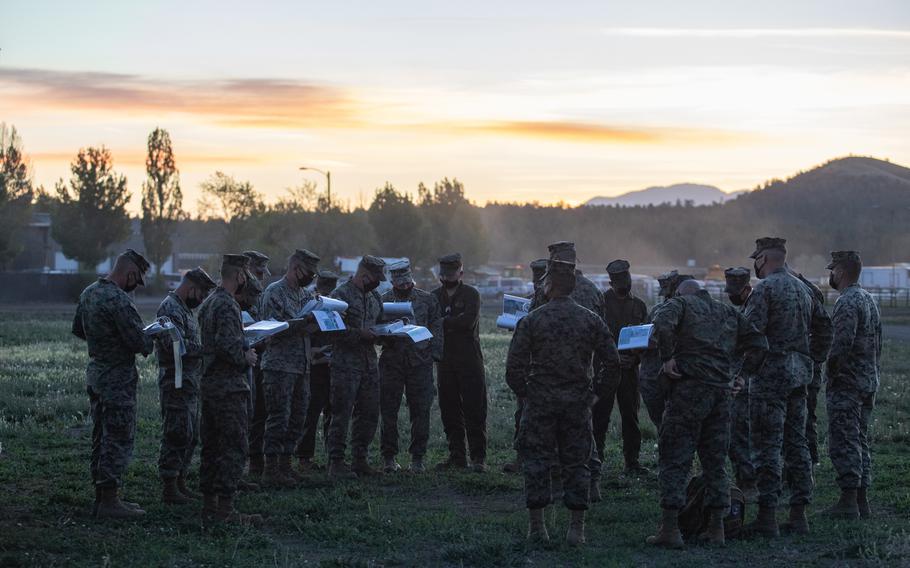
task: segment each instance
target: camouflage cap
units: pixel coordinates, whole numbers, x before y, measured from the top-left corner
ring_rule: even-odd
[[[447,255],[438,258],[439,270],[440,275],[444,275],[448,276],[456,274],[461,269],[463,265],[462,255],[459,253],[455,253]]]
[[[390,278],[392,285],[398,285],[412,283],[413,279],[410,263],[409,261],[403,261],[394,264],[389,267]]]
[[[577,261],[575,246],[574,242],[564,241],[560,241],[548,245],[549,257],[550,263],[558,263],[575,265]]]
[[[535,282],[540,280],[544,274],[546,270],[548,261],[545,259],[538,259],[531,262],[529,266],[532,272],[532,278]]]
[[[826,269],[831,270],[839,264],[846,262],[850,262],[862,265],[860,254],[858,251],[847,250],[843,251],[831,251],[831,261],[826,267]]]
[[[724,292],[727,294],[737,294],[741,293],[744,287],[750,283],[751,279],[751,272],[748,268],[740,267],[726,269],[724,273],[726,283]]]
[[[271,275],[268,265],[270,258],[264,254],[254,250],[247,251],[244,251],[242,254],[250,259],[250,266],[251,270],[255,270],[263,272],[267,277]]]
[[[144,274],[150,269],[150,264],[143,255],[132,249],[127,249],[119,256],[126,259],[135,265],[139,271],[139,284],[144,285]]]
[[[259,296],[263,293],[264,289],[262,283],[252,274],[247,267],[244,271],[247,281],[247,282],[242,291],[242,296],[246,302],[251,306],[255,304]]]
[[[317,273],[317,279],[325,281],[333,281],[337,282],[340,278],[338,274],[333,271],[329,270],[319,270]]]
[[[231,267],[240,268],[246,270],[249,266],[250,260],[247,256],[240,254],[224,254],[222,262],[222,270],[226,267]]]
[[[787,239],[776,237],[763,237],[756,240],[756,248],[749,258],[755,259],[767,250],[777,250],[787,253],[786,245]]]
[[[668,297],[674,296],[679,285],[683,282],[689,280],[695,280],[694,276],[686,274],[678,274],[678,273],[672,277],[669,284],[668,293]]]
[[[196,267],[186,272],[184,278],[205,291],[211,290],[217,286],[216,282],[214,281],[202,267]]]
[[[672,270],[672,271],[659,275],[657,279],[659,286],[659,296],[667,297],[670,286],[672,282],[678,275],[678,270]]]
[[[609,263],[606,267],[607,272],[612,275],[615,274],[625,273],[629,272],[630,268],[630,263],[626,260],[621,259],[617,259]]]
[[[371,255],[366,255],[361,258],[358,266],[363,268],[373,275],[378,277],[381,281],[385,281],[386,277],[384,271],[386,264],[381,258]]]
[[[300,262],[309,270],[314,273],[316,273],[318,269],[318,264],[320,260],[320,257],[311,251],[304,249],[296,249],[291,258]]]

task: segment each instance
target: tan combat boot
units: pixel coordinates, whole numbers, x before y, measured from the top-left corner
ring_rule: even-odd
[[[745,527],[746,532],[768,538],[776,538],[780,536],[779,527],[776,520],[776,507],[762,506],[760,503],[757,518]]]
[[[782,524],[780,528],[791,534],[808,535],[810,531],[805,511],[805,505],[790,505],[789,516],[788,521]]]
[[[842,489],[840,499],[836,504],[825,511],[826,515],[833,518],[839,519],[856,520],[860,518],[860,512],[858,504],[858,489]]]
[[[141,509],[128,507],[119,499],[117,487],[104,487],[101,489],[100,500],[96,513],[96,518],[133,519],[141,517],[146,513]]]
[[[184,473],[177,476],[177,488],[180,493],[186,497],[194,500],[198,500],[202,497],[200,495],[192,491],[186,484],[186,474]]]
[[[570,521],[569,528],[566,535],[566,541],[568,545],[573,546],[582,545],[586,543],[585,534],[585,510],[570,510]]]
[[[860,518],[865,520],[871,518],[872,514],[871,508],[868,499],[868,488],[861,488],[857,490],[857,502]]]
[[[537,509],[529,509],[529,522],[527,535],[527,539],[533,543],[540,543],[549,542],[549,536],[544,521],[544,508],[539,508]]]
[[[684,542],[678,526],[678,515],[679,511],[676,509],[663,509],[661,522],[657,534],[646,538],[646,543],[656,546],[665,548],[680,549],[685,547]]]
[[[235,510],[233,506],[233,496],[225,495],[219,495],[217,509],[215,516],[219,521],[235,524],[246,525],[258,525],[262,523],[263,519],[261,515],[257,514],[244,514]]]
[[[717,508],[711,508],[710,512],[708,525],[704,531],[698,535],[699,541],[714,545],[725,546],[724,517],[725,509]]]
[[[303,477],[293,469],[290,455],[282,455],[278,457],[279,470],[283,476],[293,481],[295,485],[303,481]]]
[[[275,455],[268,455],[266,459],[265,469],[262,478],[263,484],[275,488],[290,488],[295,486],[296,484],[293,480],[284,475],[279,462],[279,456]]]
[[[179,505],[189,504],[192,500],[180,492],[177,485],[177,478],[173,477],[162,478],[162,502],[166,504]]]

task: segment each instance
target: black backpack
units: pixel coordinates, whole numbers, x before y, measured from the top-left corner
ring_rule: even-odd
[[[703,477],[699,475],[691,479],[686,490],[686,504],[679,514],[678,521],[680,531],[686,540],[694,539],[707,528],[710,512],[704,505],[704,501],[706,489]],[[730,484],[730,507],[724,520],[725,534],[725,539],[736,539],[741,537],[745,516],[745,500],[743,492],[736,485]]]

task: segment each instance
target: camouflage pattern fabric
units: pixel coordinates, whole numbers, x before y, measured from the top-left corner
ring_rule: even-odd
[[[306,335],[291,329],[271,338],[260,365],[263,370],[302,374],[306,372],[307,356]],[[305,305],[313,297],[306,289],[292,287],[284,277],[267,287],[261,298],[261,319],[266,320],[289,321],[296,318]]]
[[[875,400],[875,393],[844,389],[846,390],[827,390],[827,407],[829,423],[828,438],[829,453],[834,469],[837,474],[837,485],[842,489],[869,488],[872,482],[870,441],[868,433]]]
[[[751,446],[760,506],[777,507],[781,493],[782,469],[786,463],[790,492],[790,505],[805,505],[811,503],[813,484],[811,468],[811,461],[805,436],[806,408],[806,387],[794,388],[786,398],[750,398],[750,410]]]
[[[301,439],[296,449],[296,455],[303,459],[314,459],[316,436],[320,415],[323,417],[323,440],[328,441],[328,434],[331,421],[330,392],[330,364],[313,364],[310,373],[310,396]]]
[[[749,396],[746,388],[733,398],[731,406],[730,441],[728,454],[733,467],[736,481],[739,486],[755,481],[755,473],[751,457]]]
[[[246,342],[243,333],[240,307],[231,294],[219,285],[200,306],[198,317],[202,337],[203,371],[201,386],[204,407],[206,395],[222,395],[232,393],[242,393],[249,399],[250,389],[247,378],[248,364],[245,355]]]
[[[149,355],[153,348],[153,340],[143,334],[141,319],[130,297],[109,279],[101,278],[81,292],[72,326],[72,333],[87,342],[89,361],[86,371],[87,392],[89,396],[93,423],[91,473],[95,486],[118,486],[131,459],[134,443],[136,423],[136,400],[138,373],[135,364],[135,354]]]
[[[263,451],[265,455],[292,455],[302,435],[309,399],[309,382],[307,374],[266,369],[263,370],[262,393],[266,414],[263,442]]]
[[[661,370],[662,364],[658,347],[653,347],[642,352],[640,356],[639,373],[639,390],[650,419],[659,431],[666,404],[666,381],[661,381]],[[665,302],[653,306],[645,322],[652,323],[657,312]],[[652,343],[657,341],[656,336],[652,336]]]

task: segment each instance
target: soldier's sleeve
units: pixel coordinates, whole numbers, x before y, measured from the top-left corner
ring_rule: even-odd
[[[595,361],[600,367],[595,374],[594,381],[594,391],[598,398],[603,398],[607,393],[614,392],[618,386],[621,379],[621,369],[618,351],[613,337],[606,323],[602,319],[596,323]]]
[[[71,330],[72,334],[81,339],[85,341],[86,337],[83,325],[83,308],[81,300],[77,305],[76,313],[73,320]]]
[[[506,364],[506,383],[519,398],[524,398],[527,393],[527,378],[530,372],[531,354],[531,347],[529,326],[527,316],[518,322],[509,347]]]
[[[444,338],[443,333],[443,320],[440,306],[438,301],[433,295],[429,295],[428,298],[429,305],[427,327],[433,335],[430,346],[433,359],[438,361],[442,359],[443,355]]]
[[[768,297],[765,292],[764,287],[759,285],[753,291],[749,298],[745,312],[745,316],[754,327],[762,334],[766,334],[769,308]]]
[[[351,319],[352,310],[350,308],[342,314],[342,318],[345,324],[345,330],[334,331],[328,335],[332,342],[337,345],[360,345],[360,322],[353,322]],[[350,299],[346,297],[341,288],[336,288],[330,295],[330,297],[344,301],[348,303],[349,307],[353,307]]]
[[[683,300],[679,298],[675,298],[663,303],[661,309],[656,311],[653,321],[657,338],[659,353],[662,361],[667,361],[672,358],[675,348],[675,334],[683,313]]]
[[[742,374],[752,374],[758,371],[768,351],[768,345],[767,338],[757,330],[753,324],[739,311],[734,311],[738,321],[737,352],[743,354]]]
[[[213,334],[216,356],[221,358],[238,367],[243,367],[247,365],[245,354],[245,343],[240,319],[234,309],[229,305],[222,303],[217,306],[213,306],[215,309],[212,320],[215,330]]]
[[[124,344],[129,348],[132,353],[140,353],[147,357],[152,351],[154,346],[153,339],[143,333],[143,323],[134,305],[125,296],[121,294],[122,299],[111,306],[113,319]]]
[[[848,298],[846,302],[842,296],[835,305],[833,321],[834,336],[828,356],[827,363],[829,376],[837,375],[837,369],[843,358],[848,356],[855,341],[858,319],[857,306]]]
[[[157,353],[159,364],[173,365],[173,348],[169,334],[160,334],[153,337]],[[185,323],[173,313],[169,306],[167,301],[163,301],[159,307],[156,314],[159,317],[168,317],[171,321],[178,329],[183,337],[185,337]]]
[[[810,327],[810,354],[813,360],[818,363],[824,362],[830,349],[833,339],[833,325],[830,317],[822,304],[817,299],[812,302],[813,310]]]
[[[446,317],[444,321],[444,329],[446,332],[451,331],[470,331],[477,323],[479,319],[480,309],[480,294],[475,290],[469,289],[465,295],[465,310],[461,315]]]

